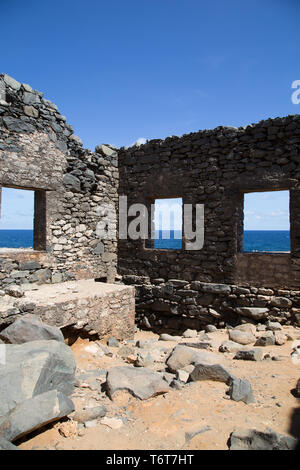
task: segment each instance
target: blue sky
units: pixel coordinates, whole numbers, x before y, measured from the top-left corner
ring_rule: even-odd
[[[99,143],[109,143],[119,146],[128,146],[140,139],[162,138],[223,125],[240,126],[267,118],[299,113],[300,105],[291,103],[292,82],[300,79],[299,45],[300,41],[300,0],[253,0],[247,3],[236,0],[147,0],[113,0],[109,2],[96,0],[28,0],[24,2],[13,0],[1,0],[0,9],[2,42],[0,62],[0,70],[44,92],[46,98],[56,103],[86,147],[93,149]]]

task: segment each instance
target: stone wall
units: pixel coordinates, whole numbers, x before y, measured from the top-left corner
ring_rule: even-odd
[[[22,84],[6,75],[0,75],[0,186],[35,190],[34,243],[34,250],[0,250],[0,288],[4,289],[8,284],[21,284],[25,288],[29,285],[64,281],[72,279],[101,278],[113,281],[116,273],[117,255],[117,246],[116,235],[105,240],[105,231],[108,223],[116,230],[116,220],[111,220],[107,207],[117,207],[118,167],[117,151],[113,148],[105,145],[97,147],[95,153],[83,148],[80,139],[74,135],[72,127],[66,123],[66,118],[60,114],[56,106],[26,84]]]
[[[181,197],[184,204],[204,204],[205,239],[203,249],[195,251],[181,250],[159,250],[147,247],[145,240],[119,240],[118,268],[125,281],[136,285],[138,318],[147,318],[144,323],[155,324],[207,323],[229,318],[233,321],[239,318],[238,307],[268,308],[267,314],[272,317],[279,317],[282,322],[296,321],[299,313],[300,263],[300,115],[263,121],[243,128],[222,127],[163,140],[152,140],[139,147],[119,150],[120,194],[128,197],[128,205],[142,203],[150,207],[154,200],[161,198]],[[290,190],[291,253],[282,254],[265,254],[261,255],[242,253],[243,219],[243,194],[250,191]],[[196,284],[210,283],[221,285],[221,291],[203,295],[201,288],[195,289]],[[272,305],[273,299],[282,296],[287,299],[284,307]],[[269,292],[269,299],[263,299],[259,289]],[[170,280],[177,280],[179,288],[173,286]]]

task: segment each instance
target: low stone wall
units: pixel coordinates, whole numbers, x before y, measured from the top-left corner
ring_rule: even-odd
[[[24,296],[16,298],[7,295],[1,298],[0,313],[0,329],[14,321],[22,315],[29,313],[36,315],[47,324],[62,328],[71,327],[82,332],[102,338],[113,336],[120,340],[133,338],[134,332],[135,307],[134,288],[129,286],[102,283],[91,280],[83,280],[74,282],[69,282],[53,285],[42,285],[38,289],[25,292]]]
[[[150,281],[148,277],[128,276],[123,276],[123,282],[135,285],[136,291],[136,322],[142,326],[163,329],[179,330],[191,327],[200,329],[209,324],[215,324],[221,327],[227,322],[233,325],[239,323],[241,319],[264,323],[266,320],[277,321],[283,324],[300,324],[300,291],[296,290],[263,288],[263,287],[229,285],[225,284],[207,283],[196,281],[191,282],[176,279],[166,281],[161,278]]]

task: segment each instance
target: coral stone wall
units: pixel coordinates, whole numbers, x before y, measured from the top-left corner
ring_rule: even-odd
[[[117,208],[118,162],[116,149],[104,145],[97,147],[95,152],[83,149],[80,139],[74,135],[72,127],[66,123],[66,118],[60,114],[56,106],[26,84],[22,84],[6,75],[0,75],[0,186],[35,190],[34,250],[0,250],[0,288],[4,289],[8,284],[21,284],[25,287],[29,284],[54,283],[72,279],[99,278],[114,280],[117,260],[116,221],[108,212],[108,207]],[[114,236],[106,237],[106,228],[109,224]]]
[[[240,315],[236,309],[243,306],[254,307],[262,304],[269,315],[281,317],[283,321],[295,321],[299,312],[300,264],[300,115],[263,121],[243,128],[221,127],[178,137],[171,137],[164,140],[153,140],[141,146],[119,150],[120,194],[128,197],[128,205],[142,203],[149,206],[156,198],[181,197],[184,204],[204,204],[204,215],[205,231],[203,249],[194,251],[183,250],[160,250],[148,248],[144,240],[119,240],[119,273],[124,276],[124,281],[137,285],[137,307],[139,318],[146,317],[150,324],[173,322],[179,324],[183,318],[186,323],[220,321],[231,313],[235,319]],[[267,254],[261,255],[242,253],[243,215],[243,200],[247,191],[290,190],[291,253],[281,254]],[[194,287],[196,282],[223,285],[224,290],[206,295]],[[273,306],[272,299],[279,296],[279,289],[284,289],[288,300],[284,306]],[[260,300],[259,288],[270,289],[270,299]],[[245,293],[235,298],[237,291],[228,290],[227,285],[245,289]],[[185,284],[179,288],[170,285],[171,279]]]

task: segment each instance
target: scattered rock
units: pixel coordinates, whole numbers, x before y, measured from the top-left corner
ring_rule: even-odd
[[[72,417],[73,420],[79,423],[84,423],[87,421],[89,421],[104,417],[105,416],[107,411],[105,407],[106,406],[100,406],[92,407],[83,409],[75,412],[75,413]]]
[[[37,341],[21,344],[23,345],[5,345],[6,355],[6,363],[0,366],[0,416],[7,414],[19,404],[28,399],[51,390],[56,390],[68,395],[72,393],[74,388],[76,364],[71,349],[63,343],[51,340],[53,341]]]
[[[219,352],[225,353],[223,352],[233,353],[238,351],[241,350],[241,346],[240,344],[233,341],[227,340],[221,344],[219,348]]]
[[[176,379],[180,381],[181,382],[186,383],[188,381],[190,374],[186,371],[182,369],[178,369],[176,373]]]
[[[272,335],[267,335],[265,334],[258,338],[255,344],[255,346],[271,346],[275,345],[275,337],[272,333]]]
[[[274,331],[278,331],[282,330],[282,325],[278,322],[276,322],[268,321],[266,325],[266,330]]]
[[[180,341],[181,339],[181,337],[179,336],[172,336],[168,334],[161,334],[159,338],[159,340],[164,341]]]
[[[229,339],[235,342],[243,345],[247,345],[255,342],[256,339],[254,335],[251,333],[244,331],[233,329],[231,330],[229,330]]]
[[[167,361],[167,365],[170,371],[176,373],[177,369],[182,369],[186,366],[191,364],[195,365],[197,363],[213,364],[218,363],[220,359],[218,355],[211,352],[205,351],[197,351],[192,348],[179,345],[175,347]]]
[[[20,286],[16,285],[11,285],[5,288],[5,294],[14,297],[19,298],[24,296],[24,291]]]
[[[0,420],[0,437],[13,441],[45,425],[65,416],[74,411],[74,404],[70,399],[60,392],[53,390],[33,397],[23,402],[18,405]]]
[[[275,331],[274,334],[275,340],[275,344],[279,346],[284,345],[287,341],[287,336],[279,331]]]
[[[198,334],[197,330],[195,330],[187,329],[183,334],[182,336],[185,338],[196,338]]]
[[[252,403],[255,401],[254,399],[251,385],[249,381],[245,379],[234,378],[230,383],[229,394],[230,398],[235,401],[241,401],[245,403],[246,404]]]
[[[76,421],[70,420],[59,424],[57,428],[59,432],[63,437],[68,438],[73,438],[77,435],[78,429],[78,424]]]
[[[115,367],[109,370],[107,374],[107,379],[106,383],[107,391],[112,400],[114,393],[118,390],[126,390],[134,396],[142,400],[144,400],[156,395],[169,392],[168,384],[163,379],[160,374],[149,369],[143,368],[124,367],[120,366],[121,367]]]
[[[239,325],[234,328],[234,330],[236,330],[246,332],[255,336],[256,330],[256,326],[250,323],[246,323]]]
[[[212,325],[206,325],[205,330],[207,333],[211,333],[217,331],[217,330],[216,326]]]
[[[235,376],[228,370],[220,364],[215,364],[211,365],[207,364],[196,364],[194,369],[190,376],[190,381],[198,381],[209,380],[218,381],[222,382],[227,383],[231,380],[235,380]]]
[[[20,344],[29,342],[33,341],[46,340],[55,340],[64,343],[64,338],[62,333],[60,329],[54,326],[47,325],[40,320],[40,318],[31,314],[28,314],[17,320],[12,324],[5,329],[1,331],[0,336],[5,342],[13,344]]]
[[[277,433],[269,428],[264,431],[260,431],[256,429],[239,429],[233,432],[230,436],[229,442],[229,446],[230,450],[295,450],[297,446],[297,439],[292,437]]]
[[[264,354],[262,350],[258,348],[253,348],[255,349],[247,350],[239,350],[235,356],[234,359],[240,360],[255,361],[259,361],[263,360],[263,358]]]

